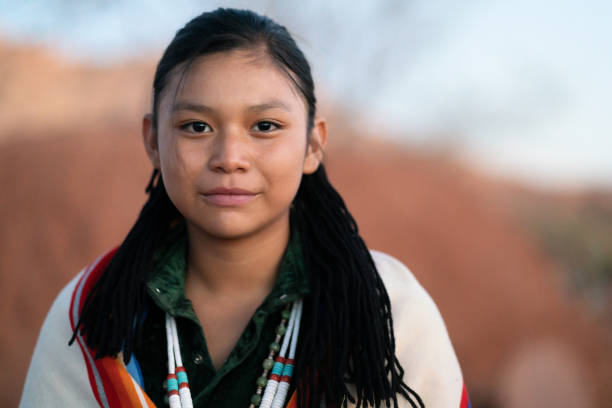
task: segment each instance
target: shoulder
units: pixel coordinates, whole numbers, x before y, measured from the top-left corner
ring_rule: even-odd
[[[413,274],[404,264],[394,257],[381,251],[370,249],[370,253],[378,271],[388,291],[398,285],[400,286],[402,290],[422,290],[422,288]]]
[[[369,250],[390,298],[396,344],[396,355],[405,371],[404,382],[419,394],[427,407],[459,407],[462,395],[463,381],[460,367],[442,317],[435,303],[410,270],[402,263],[392,256],[376,250]]]
[[[48,403],[65,406],[88,406],[96,402],[90,389],[86,367],[81,349],[77,343],[68,344],[73,332],[70,318],[71,306],[76,287],[81,281],[87,269],[83,269],[62,289],[54,301],[43,323],[32,357],[24,385],[20,407],[48,406]]]
[[[374,263],[388,293],[392,308],[393,315],[397,331],[404,324],[414,325],[417,321],[421,324],[442,323],[442,319],[436,305],[431,297],[421,285],[413,274],[402,262],[390,255],[376,250],[370,250]]]
[[[76,286],[85,272],[83,269],[62,289],[54,301],[45,319],[39,335],[34,354],[39,354],[42,349],[46,351],[56,347],[62,349],[67,346],[72,334],[70,318],[69,314],[71,301]]]

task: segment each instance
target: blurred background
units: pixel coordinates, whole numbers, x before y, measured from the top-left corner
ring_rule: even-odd
[[[454,1],[422,0],[350,1],[150,1],[0,0],[0,300],[0,359],[6,369],[1,372],[0,406],[16,406],[39,328],[56,294],[78,271],[104,251],[120,243],[134,221],[146,197],[144,191],[151,169],[140,140],[140,119],[149,108],[154,65],[177,29],[200,12],[222,6],[249,8],[268,15],[288,27],[312,63],[321,113],[329,119],[330,141],[326,163],[331,178],[355,216],[368,246],[398,256],[415,274],[440,307],[459,358],[474,407],[610,407],[612,403],[612,159],[611,75],[612,3],[604,1]]]

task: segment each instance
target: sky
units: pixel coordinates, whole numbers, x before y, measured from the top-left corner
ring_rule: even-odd
[[[612,188],[612,114],[612,23],[612,2],[600,0],[571,1],[527,0],[502,1],[466,0],[461,2],[448,0],[322,1],[199,1],[193,0],[151,1],[0,0],[0,36],[19,42],[33,42],[51,46],[71,58],[108,65],[132,57],[159,56],[178,28],[200,12],[221,6],[249,8],[268,15],[289,28],[312,64],[316,85],[349,109],[359,126],[378,126],[367,131],[410,145],[429,146],[453,152],[470,163],[502,176],[550,188],[599,187]]]

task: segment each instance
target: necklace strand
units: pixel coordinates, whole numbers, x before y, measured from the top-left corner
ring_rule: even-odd
[[[180,347],[175,319],[166,313],[166,333],[167,337],[168,367],[169,373],[166,380],[167,384],[168,396],[169,404],[170,408],[193,408],[193,405],[186,372],[183,366],[180,351]]]
[[[284,404],[289,390],[291,377],[293,372],[295,352],[300,324],[302,308],[302,301],[298,300],[292,310],[289,326],[289,330],[284,339],[282,347],[272,369],[272,373],[268,379],[260,407],[263,408],[281,408]],[[286,358],[286,352],[291,339],[291,344],[288,358]]]
[[[287,396],[294,365],[294,360],[298,337],[302,311],[302,300],[298,299],[283,310],[281,316],[281,321],[276,330],[275,340],[269,346],[269,354],[262,364],[263,372],[256,382],[256,391],[251,398],[249,408],[259,407],[264,408],[282,408]],[[178,334],[175,318],[166,313],[166,330],[168,361],[168,375],[166,381],[168,400],[170,408],[194,408],[189,387],[187,375],[182,363]],[[286,359],[287,349],[289,349],[289,355]],[[275,359],[276,352],[280,355]],[[282,346],[279,344],[283,339]]]

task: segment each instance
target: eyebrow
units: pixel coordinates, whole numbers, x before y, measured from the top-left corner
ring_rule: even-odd
[[[245,110],[253,112],[258,112],[267,110],[272,109],[281,109],[291,113],[292,109],[286,104],[280,100],[276,99],[272,99],[262,103],[250,106]],[[216,111],[214,109],[206,105],[191,102],[187,101],[180,101],[175,103],[172,109],[172,112],[182,111],[185,110],[198,112],[205,113],[213,113]]]

